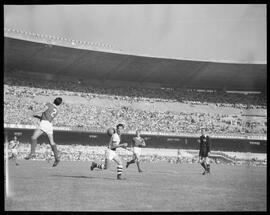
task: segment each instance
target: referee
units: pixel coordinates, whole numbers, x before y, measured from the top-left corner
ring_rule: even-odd
[[[208,135],[205,135],[205,130],[203,127],[201,130],[201,135],[199,141],[200,145],[199,152],[199,158],[200,163],[204,169],[203,175],[208,174],[206,173],[210,174],[210,165],[208,155],[210,152],[210,145],[211,147],[210,139]]]

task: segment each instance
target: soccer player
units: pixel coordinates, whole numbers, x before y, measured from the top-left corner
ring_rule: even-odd
[[[17,163],[17,156],[18,152],[17,149],[19,145],[19,141],[17,140],[17,136],[14,136],[14,139],[9,142],[9,144],[8,148],[9,148],[11,152],[11,157],[10,155],[9,160],[11,159],[15,161],[16,166],[20,165]]]
[[[199,155],[199,161],[203,168],[204,168],[204,172],[201,174],[205,175],[206,173],[210,174],[210,164],[209,160],[208,155],[210,152],[210,145],[211,145],[209,136],[207,135],[205,135],[205,130],[203,127],[201,130],[201,135],[199,140],[200,144]]]
[[[133,155],[133,159],[127,162],[126,167],[127,169],[129,165],[136,162],[137,167],[139,172],[143,172],[140,167],[140,162],[139,158],[140,160],[141,151],[141,147],[145,147],[146,145],[144,140],[140,135],[140,130],[137,130],[136,132],[136,136],[132,139]]]
[[[177,154],[177,159],[176,163],[181,163],[181,157],[182,157],[180,149],[178,149]]]
[[[51,148],[54,154],[55,160],[53,167],[57,166],[60,161],[56,145],[54,141],[53,134],[53,128],[52,123],[53,119],[57,116],[58,112],[58,106],[62,103],[62,99],[61,97],[57,97],[54,101],[53,103],[47,103],[46,106],[48,106],[44,109],[36,112],[33,116],[40,119],[40,123],[39,127],[35,130],[32,137],[31,150],[30,154],[24,159],[28,160],[35,157],[36,157],[35,151],[38,137],[45,133],[48,137]],[[42,113],[40,117],[39,114]]]
[[[124,128],[124,125],[122,124],[118,124],[116,128],[116,132],[112,134],[108,147],[108,148],[105,152],[105,164],[97,164],[96,162],[92,162],[91,167],[90,166],[91,171],[95,168],[102,169],[100,170],[105,170],[109,168],[110,161],[112,161],[116,162],[117,166],[117,178],[118,180],[122,180],[121,174],[122,176],[123,167],[122,162],[119,156],[116,151],[117,148],[121,147],[125,148],[129,144],[125,143],[120,144],[121,139],[121,135]]]

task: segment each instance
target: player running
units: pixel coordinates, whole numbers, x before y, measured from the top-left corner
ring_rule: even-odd
[[[8,147],[11,153],[11,155],[8,159],[10,160],[11,159],[15,161],[16,166],[20,165],[17,162],[17,156],[18,152],[17,149],[20,143],[19,142],[17,139],[17,136],[14,136],[14,139],[9,142],[9,146]]]
[[[125,143],[120,144],[121,139],[121,135],[124,128],[124,125],[122,124],[118,124],[116,128],[116,132],[112,134],[108,147],[105,152],[105,164],[97,164],[96,162],[92,162],[91,167],[90,166],[91,171],[95,168],[102,169],[100,170],[105,170],[109,168],[110,161],[113,160],[117,165],[117,178],[118,180],[122,180],[121,174],[122,176],[123,167],[122,162],[119,156],[116,151],[117,148],[121,147],[125,148],[129,144]]]
[[[205,175],[206,173],[210,174],[210,165],[208,155],[210,152],[210,139],[208,135],[205,135],[205,130],[203,129],[201,129],[201,135],[199,141],[200,142],[199,157],[200,160],[199,161],[203,168],[204,168],[204,172],[201,174]]]
[[[126,167],[127,169],[129,165],[136,162],[138,169],[139,172],[143,172],[140,167],[140,159],[141,151],[141,147],[145,147],[146,145],[144,140],[140,135],[140,130],[137,130],[136,133],[137,136],[132,139],[133,155],[133,159],[127,162],[126,165]]]
[[[36,157],[35,151],[38,137],[45,133],[48,137],[51,148],[54,154],[55,160],[53,167],[57,166],[60,161],[56,145],[54,141],[53,134],[53,130],[52,121],[58,114],[58,107],[62,102],[62,98],[58,97],[53,101],[55,102],[51,103],[46,103],[47,108],[40,111],[37,111],[33,116],[40,119],[40,123],[39,127],[35,130],[31,139],[32,139],[31,150],[30,154],[24,159],[28,160],[35,157]],[[40,117],[39,114],[42,113]]]

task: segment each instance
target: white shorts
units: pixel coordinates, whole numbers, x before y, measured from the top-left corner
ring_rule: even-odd
[[[53,134],[53,128],[52,123],[46,120],[43,120],[40,122],[39,129],[48,134]]]
[[[116,151],[109,149],[108,148],[105,152],[105,158],[109,160],[113,160],[114,158],[118,156],[116,152]]]
[[[138,156],[138,159],[141,154],[141,148],[139,147],[134,147],[133,149],[133,153],[136,154],[137,158]]]

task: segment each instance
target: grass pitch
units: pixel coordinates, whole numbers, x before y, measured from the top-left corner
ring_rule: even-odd
[[[266,211],[267,206],[266,201],[267,192],[266,188],[266,167],[253,167],[218,165],[211,164],[211,175],[202,176],[202,167],[198,164],[171,164],[166,162],[152,163],[142,163],[143,173],[138,173],[136,165],[132,165],[127,169],[124,168],[123,176],[127,179],[122,181],[116,180],[116,165],[112,164],[109,170],[103,171],[96,170],[92,171],[89,170],[90,162],[76,161],[63,161],[55,168],[51,167],[53,162],[49,163],[45,161],[31,161],[19,160],[19,166],[15,166],[14,162],[8,162],[8,177],[6,189],[8,192],[5,199],[5,211],[14,211],[18,210],[25,211]]]

